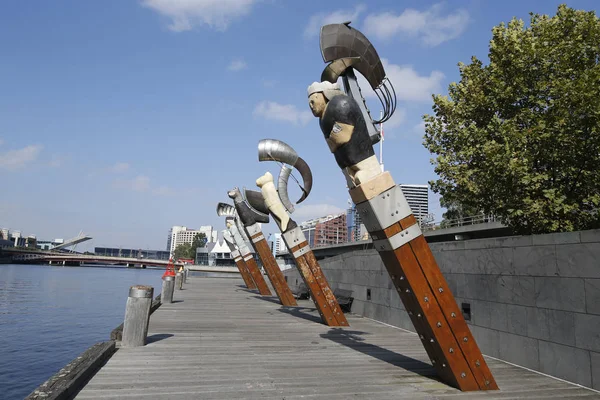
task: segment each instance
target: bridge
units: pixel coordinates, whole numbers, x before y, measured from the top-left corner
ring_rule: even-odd
[[[120,257],[104,256],[92,254],[62,253],[47,251],[16,251],[12,249],[5,253],[12,253],[11,261],[18,262],[49,262],[51,265],[55,263],[65,265],[76,265],[84,263],[98,263],[110,265],[120,264],[124,264],[128,266],[140,265],[143,267],[147,266],[164,267],[168,266],[168,260],[147,259],[131,257]],[[177,267],[185,265],[182,263],[173,263]]]

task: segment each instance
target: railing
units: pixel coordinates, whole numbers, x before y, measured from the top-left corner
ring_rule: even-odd
[[[444,220],[439,222],[431,223],[421,223],[421,230],[426,231],[458,227],[500,221],[497,217],[493,215],[489,215],[479,214],[481,215],[470,216],[449,220]]]

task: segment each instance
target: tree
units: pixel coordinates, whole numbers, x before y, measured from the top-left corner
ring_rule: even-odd
[[[193,243],[185,243],[178,245],[175,249],[173,253],[173,257],[175,260],[180,259],[196,259],[196,249],[200,247],[204,247],[207,241],[205,233],[197,233],[192,242]]]
[[[197,248],[200,248],[205,247],[206,243],[207,243],[207,239],[205,234],[201,232],[201,233],[196,234],[196,235],[193,240],[191,246],[194,252],[194,259],[195,257],[195,253]]]
[[[185,243],[178,245],[175,249],[173,253],[173,258],[174,260],[183,259],[195,259],[195,249],[192,249],[192,245],[189,243]]]
[[[521,233],[568,231],[600,227],[600,175],[597,171],[600,161],[600,26],[600,21],[594,12],[578,11],[561,4],[555,17],[530,13],[530,26],[526,28],[522,20],[512,19],[508,25],[501,24],[493,28],[489,52],[489,65],[485,66],[474,56],[468,66],[459,62],[460,82],[450,84],[448,96],[434,95],[434,115],[425,115],[424,146],[437,157],[431,160],[440,179],[431,182],[433,191],[440,193],[445,203],[453,204],[495,215]]]

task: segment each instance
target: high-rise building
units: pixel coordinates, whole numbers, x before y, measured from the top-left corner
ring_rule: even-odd
[[[269,235],[268,243],[274,256],[282,255],[289,253],[288,249],[284,241],[281,233],[274,233]]]
[[[356,209],[356,205],[349,200],[348,203],[349,207],[346,212],[347,234],[348,241],[352,242],[361,240],[364,226],[362,223],[360,215]]]
[[[300,224],[300,227],[304,234],[308,242],[311,247],[317,247],[348,242],[348,233],[346,221],[346,213],[341,213],[343,214],[331,215],[306,221]]]
[[[428,185],[415,185],[401,184],[400,187],[411,209],[413,214],[419,223],[419,224],[426,220],[428,216],[429,212],[428,207]]]
[[[197,234],[203,233],[206,237],[207,243],[213,243],[217,242],[217,238],[218,232],[211,226],[203,226],[197,230],[188,228],[184,226],[173,226],[169,232],[167,242],[167,250],[172,255],[176,247],[185,243],[192,243]]]

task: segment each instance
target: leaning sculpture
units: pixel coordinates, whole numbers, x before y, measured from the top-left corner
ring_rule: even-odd
[[[320,45],[323,59],[327,64],[319,81],[308,86],[308,102],[313,115],[318,118],[325,141],[346,178],[351,197],[396,288],[432,362],[442,380],[464,391],[499,389],[441,272],[402,192],[388,172],[382,172],[372,147],[380,138],[375,124],[388,120],[395,110],[396,100],[394,88],[386,77],[383,65],[374,47],[362,33],[345,23],[325,25],[320,30]],[[362,74],[379,97],[383,108],[383,118],[374,121],[363,98],[354,70]],[[343,84],[343,90],[337,85],[340,78]]]
[[[270,171],[257,179],[256,183],[261,189],[263,199],[266,207],[282,232],[282,236],[289,250],[294,257],[297,268],[309,291],[323,322],[330,326],[349,326],[347,321],[313,253],[303,232],[291,218],[289,214],[294,211],[294,207],[289,199],[288,190],[288,181],[293,168],[297,169],[301,174],[303,182],[301,189],[303,193],[298,203],[304,201],[310,193],[312,186],[312,174],[307,164],[296,152],[292,147],[282,141],[271,139],[260,140],[258,147],[259,161],[274,161],[282,164],[276,188],[274,179]],[[252,236],[253,240],[257,236]]]

